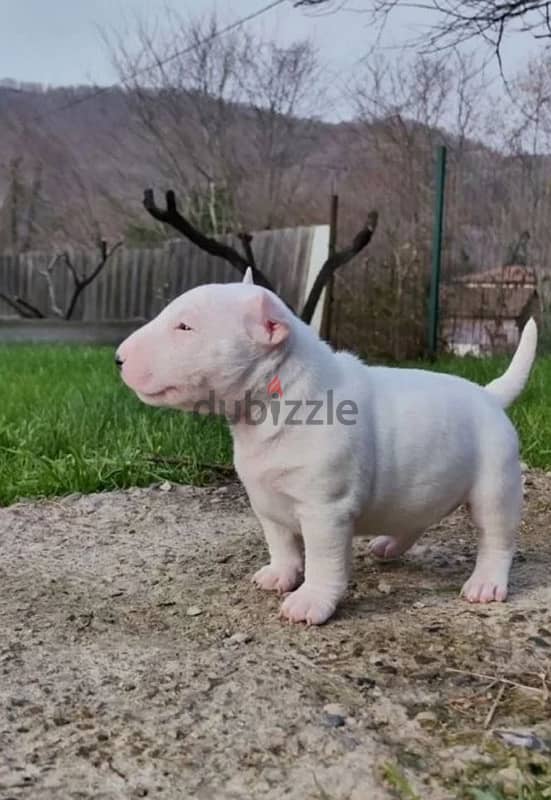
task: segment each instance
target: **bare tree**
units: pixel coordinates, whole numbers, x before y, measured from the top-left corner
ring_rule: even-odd
[[[68,251],[56,253],[50,260],[45,270],[39,272],[46,282],[48,291],[48,308],[39,308],[25,298],[8,294],[0,290],[0,298],[21,316],[25,318],[34,318],[41,319],[49,317],[55,317],[68,321],[72,319],[80,297],[85,291],[100,275],[105,268],[113,254],[123,245],[122,240],[109,248],[106,241],[102,240],[99,244],[99,257],[97,263],[89,273],[81,274],[76,268]],[[64,309],[56,295],[54,275],[56,269],[61,263],[70,273],[73,285],[72,293]]]
[[[317,123],[316,116],[322,106],[326,93],[321,87],[322,70],[319,65],[317,53],[310,40],[303,40],[282,48],[273,42],[254,43],[246,52],[241,67],[241,79],[249,106],[254,110],[254,120],[249,132],[250,150],[254,155],[250,166],[248,183],[253,183],[252,195],[258,208],[258,202],[264,218],[261,222],[261,227],[274,227],[280,225],[303,177],[305,163],[309,154],[314,147]]]
[[[551,2],[547,0],[419,0],[413,4],[408,0],[361,0],[371,22],[378,25],[385,25],[392,16],[404,8],[412,8],[427,13],[430,23],[416,42],[424,51],[447,50],[473,40],[482,40],[493,48],[499,59],[501,54],[501,46],[506,34],[516,31],[530,34],[536,39],[551,38]],[[343,3],[335,4],[330,0],[295,0],[295,6],[341,9]]]
[[[128,92],[128,100],[142,134],[155,149],[159,170],[186,200],[186,212],[199,223],[206,212],[211,232],[219,234],[237,225],[232,206],[242,178],[242,165],[233,147],[234,129],[238,106],[243,94],[237,78],[237,68],[248,45],[248,37],[245,31],[238,30],[222,38],[217,36],[218,24],[215,15],[187,23],[174,12],[168,12],[168,24],[164,30],[151,29],[141,21],[137,30],[138,48],[130,51],[122,37],[111,43],[114,63]],[[167,54],[181,54],[167,62]]]
[[[43,201],[42,188],[43,165],[38,160],[31,164],[30,169],[26,169],[26,164],[23,156],[15,156],[10,160],[8,176],[8,187],[3,201],[0,207],[0,249],[6,249],[14,253],[30,250],[34,244],[39,233],[39,225],[40,207]]]
[[[434,170],[436,145],[453,144],[453,158],[457,167],[466,143],[477,130],[481,120],[480,101],[482,76],[465,57],[455,53],[452,60],[443,56],[431,58],[421,55],[395,63],[381,57],[367,59],[351,89],[350,100],[355,110],[357,131],[364,146],[364,157],[367,162],[375,163],[384,177],[379,204],[389,225],[394,227],[392,238],[415,246],[419,252],[426,248],[430,239],[427,230],[430,225],[434,191]]]
[[[137,127],[155,149],[161,175],[180,195],[187,216],[198,226],[214,234],[221,234],[230,230],[280,224],[298,183],[313,124],[311,117],[319,97],[319,68],[316,54],[310,42],[297,42],[281,49],[273,42],[259,40],[242,28],[221,37],[218,19],[213,15],[189,21],[170,11],[168,33],[139,24],[137,51],[130,50],[122,38],[110,43],[114,61],[122,81],[128,90],[128,100],[135,116]]]
[[[100,241],[106,233],[100,219],[98,200],[100,196],[97,185],[82,164],[82,155],[76,153],[69,145],[46,126],[36,126],[30,103],[26,108],[7,113],[1,121],[11,141],[9,148],[14,155],[10,160],[7,178],[7,189],[0,210],[0,248],[16,252],[24,252],[47,245],[58,249],[69,244],[88,246],[90,242]]]
[[[506,170],[509,186],[509,212],[510,224],[508,260],[520,265],[523,261],[536,271],[539,284],[539,294],[543,313],[551,304],[551,272],[548,267],[551,251],[551,236],[549,232],[549,219],[551,215],[551,165],[548,160],[551,149],[551,60],[546,53],[539,58],[532,59],[516,78],[513,84],[514,102],[510,101],[501,134],[501,149],[506,158]]]

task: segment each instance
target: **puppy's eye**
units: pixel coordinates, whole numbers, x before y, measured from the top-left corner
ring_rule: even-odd
[[[189,331],[194,330],[191,327],[186,324],[182,322],[177,327],[178,330],[187,331]]]

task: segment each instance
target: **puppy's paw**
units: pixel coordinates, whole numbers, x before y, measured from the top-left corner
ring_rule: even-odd
[[[507,583],[507,579],[502,579],[489,575],[477,575],[476,571],[464,585],[461,591],[461,596],[470,603],[479,603],[502,602],[506,601],[508,590]]]
[[[302,567],[294,563],[284,564],[266,565],[256,572],[252,579],[253,583],[260,588],[269,591],[275,591],[282,595],[295,589],[299,586],[302,580]]]
[[[282,604],[279,616],[291,622],[304,622],[309,625],[320,625],[327,621],[334,613],[338,602],[321,589],[303,584],[300,588],[288,595]]]

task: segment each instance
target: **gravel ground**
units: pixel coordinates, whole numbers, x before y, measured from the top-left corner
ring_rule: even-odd
[[[234,484],[217,488],[163,487],[14,505],[0,510],[0,800],[27,798],[46,800],[143,798],[234,800],[376,800],[396,797],[429,800],[464,797],[466,786],[547,780],[544,754],[500,744],[494,729],[530,730],[544,741],[551,735],[548,675],[551,671],[551,475],[527,473],[527,506],[520,550],[514,566],[510,603],[485,607],[469,606],[458,598],[458,590],[472,567],[476,538],[461,510],[429,532],[403,561],[383,567],[367,559],[365,542],[357,541],[354,583],[335,619],[321,628],[285,625],[277,619],[278,599],[254,588],[248,578],[265,560],[264,544],[241,488]]]

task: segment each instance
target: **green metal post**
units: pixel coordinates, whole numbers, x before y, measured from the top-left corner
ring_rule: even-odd
[[[437,152],[436,175],[436,188],[432,245],[431,274],[429,309],[428,352],[431,359],[436,357],[438,341],[439,304],[443,233],[447,150],[446,146],[440,146]]]

